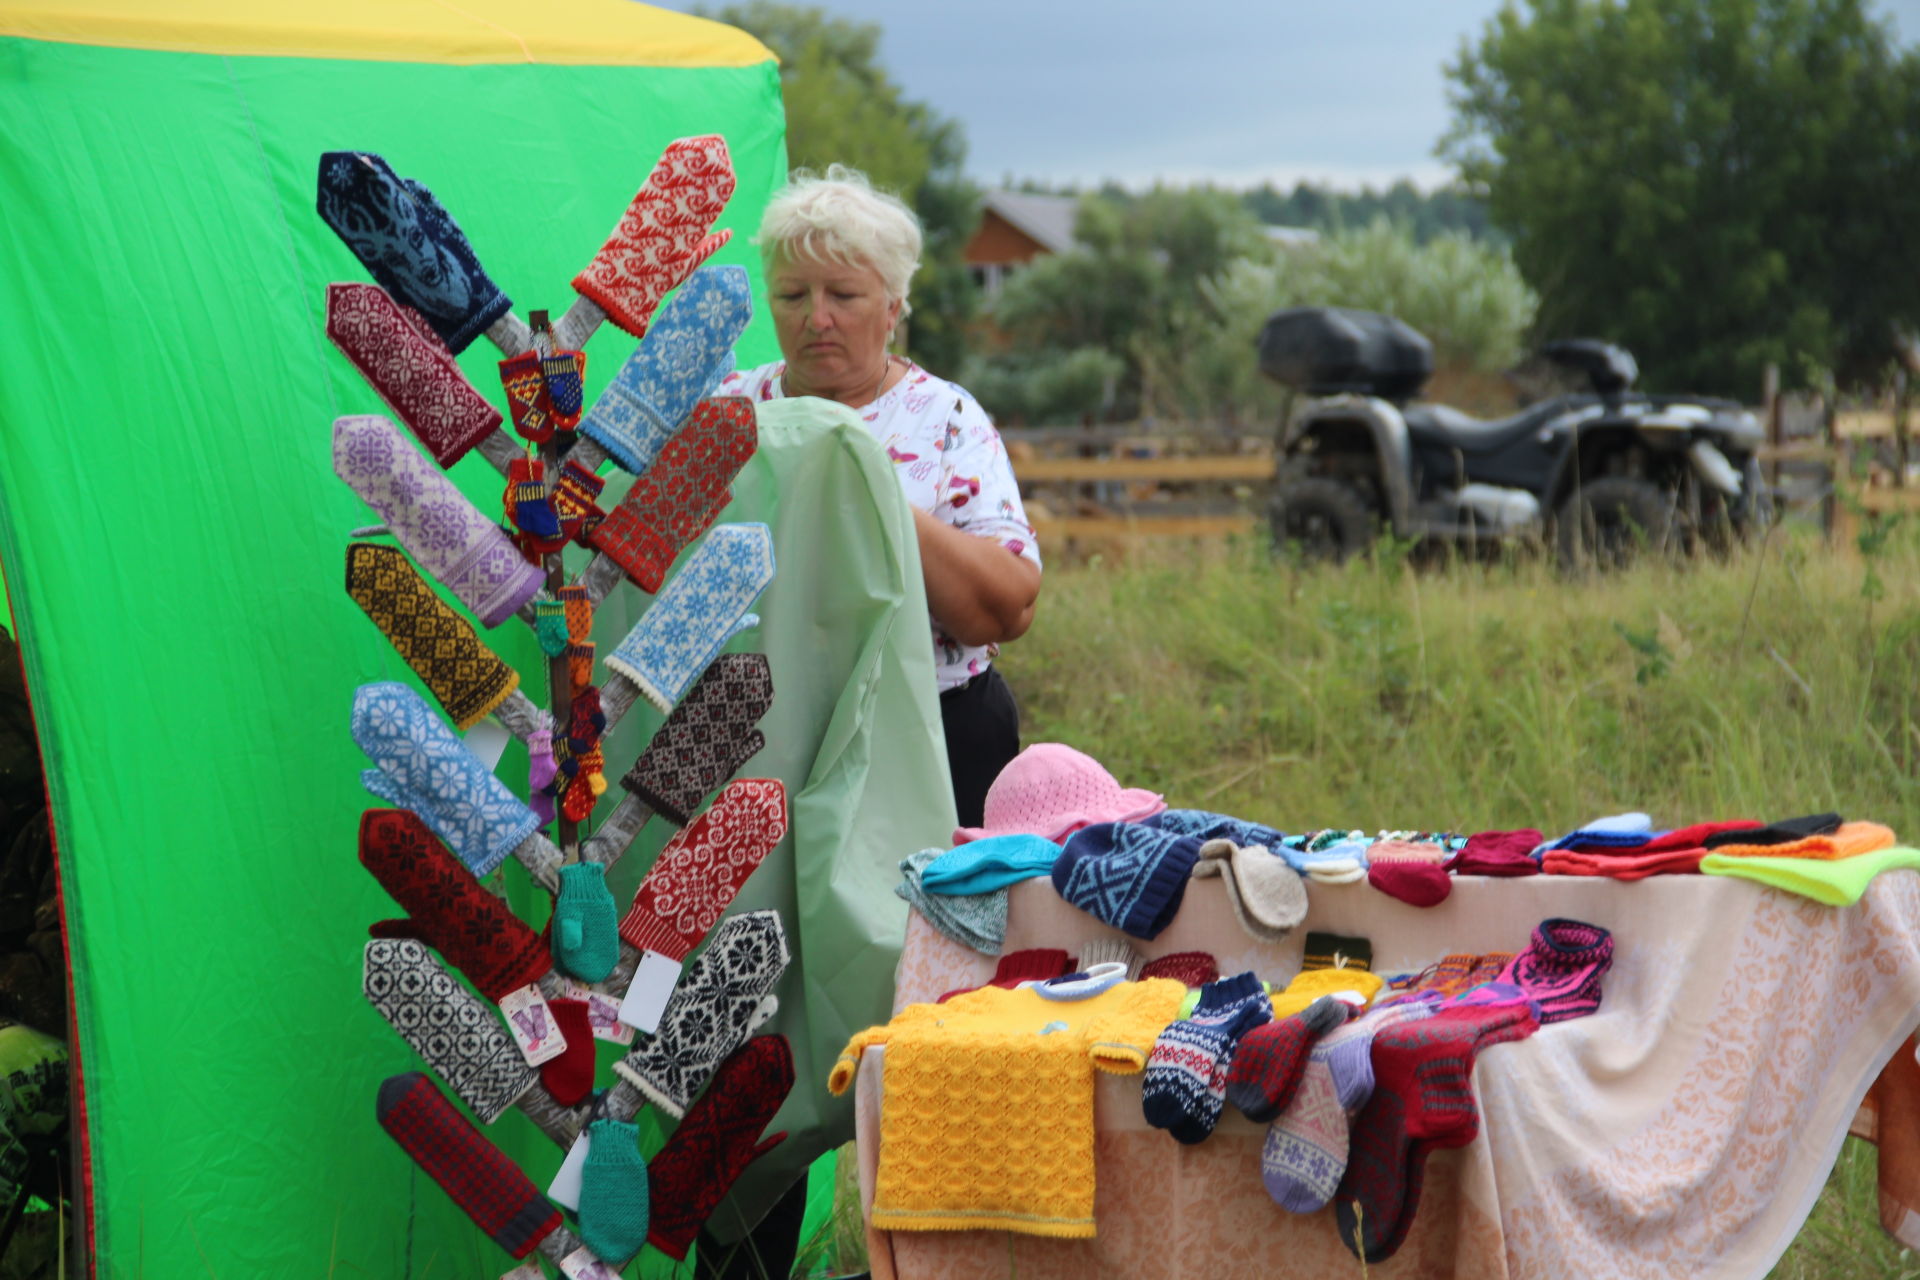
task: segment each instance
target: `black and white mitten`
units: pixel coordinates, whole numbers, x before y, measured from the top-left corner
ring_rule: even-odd
[[[538,1071],[528,1063],[503,1025],[496,1008],[459,983],[419,941],[408,939],[374,939],[364,947],[363,989],[369,1001],[432,1069],[459,1096],[483,1123],[491,1124],[538,1081]]]

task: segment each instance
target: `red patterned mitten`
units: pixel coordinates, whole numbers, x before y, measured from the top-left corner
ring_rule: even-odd
[[[632,907],[620,924],[620,936],[633,947],[681,961],[702,941],[731,904],[741,887],[787,832],[788,820],[785,789],[781,781],[769,779],[738,779],[723,789],[707,812],[685,827],[664,847],[638,891]]]
[[[795,1082],[791,1049],[784,1035],[766,1035],[749,1039],[719,1067],[707,1092],[696,1102],[661,1151],[648,1163],[651,1208],[648,1241],[675,1260],[684,1260],[691,1242],[743,1170],[785,1138],[785,1131],[760,1140],[759,1135],[776,1114]]]
[[[590,536],[605,517],[597,504],[605,483],[596,473],[569,458],[563,465],[552,499],[564,536],[585,546]]]
[[[443,468],[448,467],[502,424],[501,416],[468,381],[447,349],[421,319],[409,314],[378,286],[361,283],[335,283],[328,285],[326,331],[330,340],[344,353],[396,415],[428,449]]]
[[[758,445],[753,403],[745,397],[716,397],[696,403],[685,424],[668,440],[654,464],[636,480],[627,495],[590,538],[592,545],[616,561],[642,591],[656,593],[674,559],[684,547],[705,532],[728,499],[728,486]]]
[[[515,431],[524,439],[537,444],[551,440],[555,427],[553,412],[538,352],[528,351],[499,362],[499,372]]]
[[[637,338],[643,337],[659,302],[730,238],[730,232],[707,234],[736,188],[726,143],[718,134],[680,139],[670,144],[600,251],[573,283],[575,290],[599,305],[616,325]]]

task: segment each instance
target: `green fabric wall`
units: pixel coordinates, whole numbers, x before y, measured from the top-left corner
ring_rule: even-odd
[[[716,260],[758,266],[748,241],[760,207],[785,170],[782,116],[773,64],[734,70],[440,65],[189,55],[0,39],[0,322],[11,368],[0,404],[0,554],[49,766],[87,1098],[99,1275],[491,1277],[507,1262],[380,1133],[371,1116],[376,1082],[415,1065],[410,1051],[358,997],[360,938],[391,906],[353,857],[362,760],[345,730],[353,687],[409,674],[342,592],[342,535],[370,516],[329,469],[330,422],[339,413],[383,410],[322,334],[325,283],[365,275],[312,209],[318,153],[344,147],[381,152],[401,174],[424,180],[456,216],[519,311],[569,304],[568,280],[596,250],[667,141],[690,133],[723,132],[741,181],[725,219],[736,239]],[[589,392],[603,386],[633,343],[609,326],[590,344]],[[484,510],[498,505],[499,479],[476,454],[453,473]],[[497,401],[496,355],[483,339],[461,361],[473,381]],[[530,636],[503,627],[494,640],[523,671],[536,670]],[[509,1151],[536,1151],[541,1141],[515,1116],[493,1130]],[[768,358],[775,346],[763,318],[742,341],[742,362]]]

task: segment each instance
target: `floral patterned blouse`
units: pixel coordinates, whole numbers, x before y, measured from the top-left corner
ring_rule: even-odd
[[[1027,519],[1001,438],[986,413],[967,391],[908,362],[904,377],[880,397],[857,412],[893,462],[909,503],[951,526],[977,536],[994,539],[1015,555],[1041,565],[1034,532]],[[943,692],[960,686],[986,669],[997,652],[997,646],[964,646],[931,619],[938,688]],[[736,371],[719,387],[718,394],[747,396],[759,402],[782,397],[783,360],[752,369]]]

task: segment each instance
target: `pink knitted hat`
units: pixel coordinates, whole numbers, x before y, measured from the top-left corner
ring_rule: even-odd
[[[1057,842],[1086,826],[1100,823],[1138,821],[1166,809],[1163,796],[1140,788],[1122,788],[1114,777],[1093,758],[1061,743],[1043,743],[1030,746],[1005,766],[990,788],[984,804],[984,827],[957,827],[952,837],[956,845],[987,837],[1010,834],[1030,834]]]

